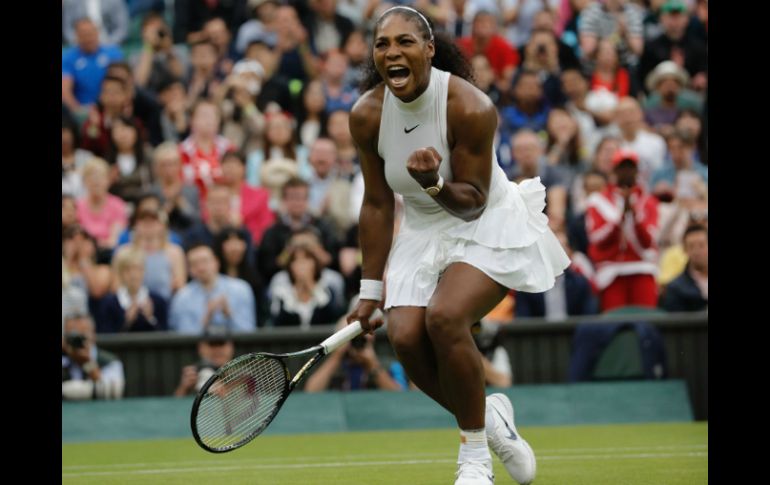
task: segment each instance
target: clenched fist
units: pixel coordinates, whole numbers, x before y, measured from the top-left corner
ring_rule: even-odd
[[[411,177],[415,179],[423,188],[434,186],[438,181],[439,177],[438,170],[443,157],[432,147],[426,147],[415,151],[410,155],[407,161],[407,169]]]

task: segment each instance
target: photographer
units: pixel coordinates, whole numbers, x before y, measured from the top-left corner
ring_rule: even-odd
[[[142,37],[143,47],[140,54],[132,59],[135,83],[139,86],[155,93],[159,92],[161,87],[173,79],[183,78],[186,70],[183,51],[175,49],[173,43],[169,28],[166,24],[162,15],[156,12],[151,12],[142,20]]]
[[[62,351],[62,400],[118,399],[122,398],[125,382],[123,366],[120,360],[114,355],[98,348],[95,344],[94,323],[89,315],[73,314],[65,317]]]
[[[199,362],[196,364],[183,367],[179,384],[173,395],[177,397],[182,397],[197,392],[214,373],[223,365],[234,358],[235,351],[234,344],[229,332],[225,327],[217,326],[209,326],[203,336],[198,343]]]
[[[383,364],[375,353],[374,346],[375,334],[363,334],[355,338],[332,353],[308,379],[304,388],[304,392],[318,392],[326,390],[350,390],[373,389],[397,391],[408,389],[408,384],[404,369],[399,362],[394,361],[388,365]],[[337,324],[337,330],[345,327],[346,323],[344,318]],[[357,303],[357,296],[351,303]]]

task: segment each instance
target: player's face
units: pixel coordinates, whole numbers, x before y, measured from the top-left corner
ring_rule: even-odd
[[[415,20],[397,13],[386,16],[377,30],[373,48],[373,57],[376,69],[394,95],[407,102],[414,100],[427,88],[430,77],[431,60],[435,52],[434,42],[424,40]]]

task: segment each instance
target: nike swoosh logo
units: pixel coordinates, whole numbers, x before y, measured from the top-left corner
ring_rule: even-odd
[[[421,125],[419,124],[417,125],[416,125],[410,129],[406,129],[408,128],[404,127],[404,132],[407,134],[414,130],[415,129],[419,126]]]
[[[508,438],[513,440],[517,440],[518,438],[517,436],[510,427],[505,419],[497,410],[497,409],[493,408],[493,409],[503,421],[507,430],[508,430],[509,434]]]

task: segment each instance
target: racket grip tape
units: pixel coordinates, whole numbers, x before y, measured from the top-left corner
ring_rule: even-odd
[[[332,335],[322,342],[321,345],[324,348],[325,354],[329,354],[344,344],[362,333],[363,330],[359,321],[355,321]]]

